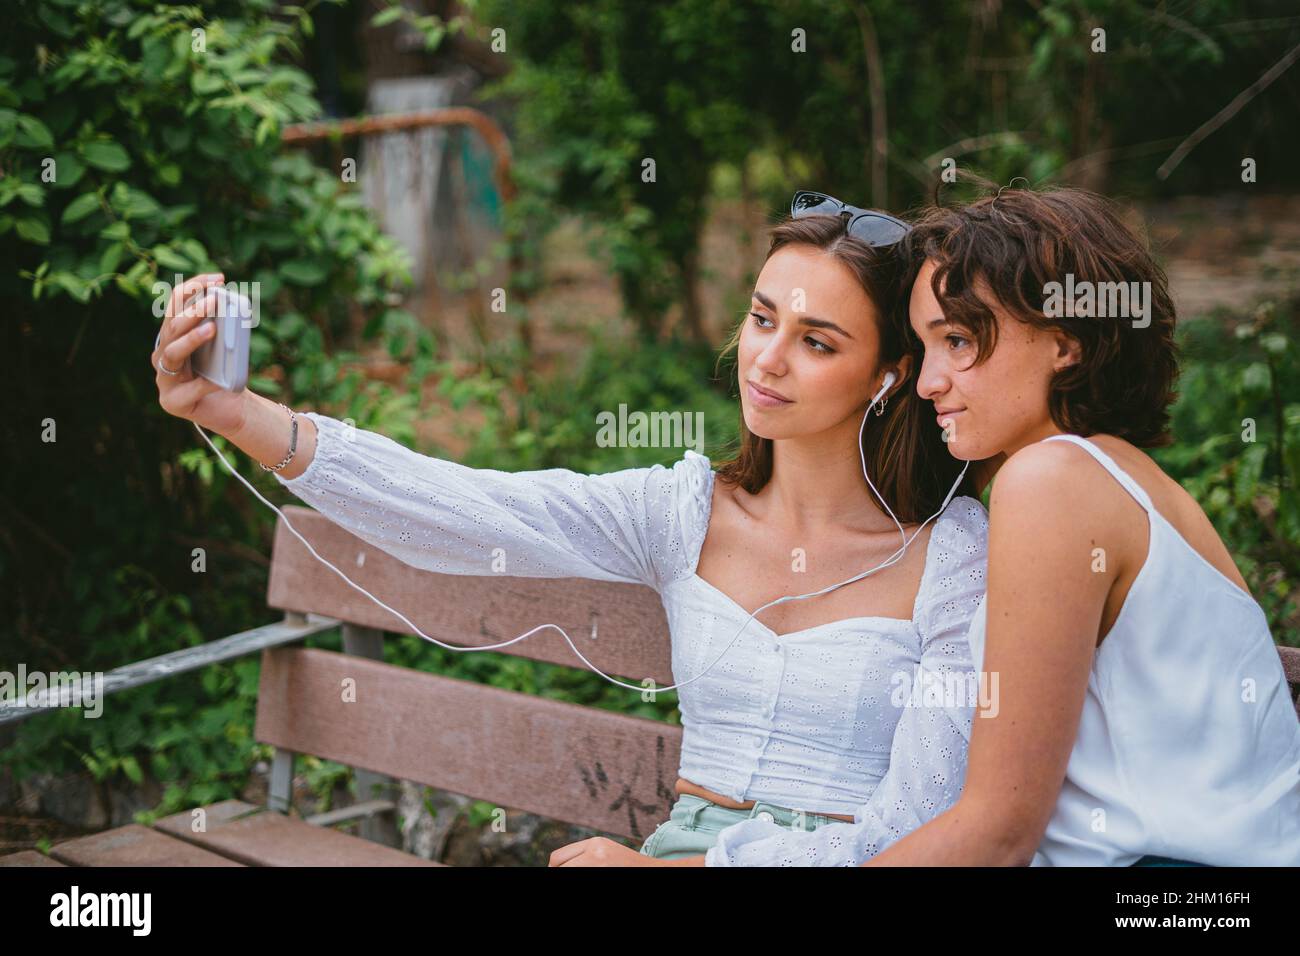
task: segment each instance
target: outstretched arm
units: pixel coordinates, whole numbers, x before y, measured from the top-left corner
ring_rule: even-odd
[[[560,468],[518,472],[472,467],[418,453],[376,432],[353,428],[327,415],[300,413],[299,451],[277,480],[304,501],[347,530],[410,565],[437,573],[529,577],[579,577],[660,586],[680,572],[707,507],[708,461],[690,451],[670,469],[661,465],[588,475]],[[281,460],[288,446],[287,411],[261,399],[253,405],[244,427],[233,441],[259,460],[270,463]]]

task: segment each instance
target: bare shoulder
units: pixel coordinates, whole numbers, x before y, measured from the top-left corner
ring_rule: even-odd
[[[1008,457],[996,474],[990,496],[990,514],[994,513],[1000,504],[1035,510],[1072,510],[1080,503],[1093,504],[1110,497],[1104,484],[1095,480],[1096,476],[1090,469],[1079,468],[1082,461],[1090,458],[1087,452],[1069,442],[1039,442],[1024,447]]]
[[[712,485],[711,512],[714,520],[729,520],[740,507],[736,496],[749,496],[739,485],[732,484],[720,475],[716,475]]]
[[[1117,526],[1132,524],[1134,501],[1117,481],[1110,479],[1087,451],[1070,442],[1053,441],[1031,444],[1009,456],[996,475],[990,495],[990,536],[1050,536],[1066,547],[1072,547],[1081,540],[1095,541],[1103,537],[1110,538]]]
[[[730,552],[737,546],[743,535],[750,516],[742,501],[751,497],[739,485],[730,483],[716,474],[711,495],[710,513],[705,542],[708,549],[718,548]]]

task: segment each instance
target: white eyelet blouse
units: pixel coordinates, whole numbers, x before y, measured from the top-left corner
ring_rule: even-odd
[[[709,673],[678,690],[683,732],[679,776],[738,801],[758,800],[811,813],[853,814],[853,820],[800,831],[755,817],[724,829],[706,855],[706,865],[856,865],[952,806],[961,790],[975,696],[950,692],[973,674],[967,628],[985,590],[987,513],[976,499],[958,497],[935,520],[912,618],[855,617],[780,635],[753,619]],[[587,475],[560,468],[511,473],[421,455],[380,434],[353,428],[329,416],[307,411],[319,434],[314,457],[302,475],[277,481],[334,522],[411,566],[443,574],[491,574],[494,548],[505,548],[510,576],[575,577],[646,584],[661,594],[670,631],[674,682],[679,685],[698,674],[731,641],[749,613],[695,573],[710,517],[714,474],[708,458],[689,449],[670,469],[660,465]]]

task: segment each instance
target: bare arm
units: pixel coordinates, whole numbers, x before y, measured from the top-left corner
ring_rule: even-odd
[[[1068,449],[1034,445],[1013,457],[1002,469],[991,496],[986,640],[983,667],[995,704],[973,719],[965,785],[956,805],[874,857],[863,865],[1025,865],[1031,860],[1053,813],[1076,735],[1105,600],[1116,575],[1119,556],[1113,553],[1106,572],[1093,572],[1092,548],[1107,547],[1105,488],[1091,488],[1071,465]]]
[[[275,466],[288,452],[290,437],[290,413],[277,403],[245,389],[244,396],[244,418],[242,426],[226,437],[252,458],[269,466]],[[311,463],[316,448],[316,425],[303,414],[297,414],[298,432],[295,456],[279,473],[283,478],[290,479],[300,476]]]

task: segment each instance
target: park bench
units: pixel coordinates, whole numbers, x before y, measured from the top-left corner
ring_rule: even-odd
[[[642,842],[674,804],[681,731],[677,725],[527,695],[383,663],[383,633],[410,629],[313,558],[280,519],[274,539],[267,605],[286,612],[284,621],[113,671],[105,677],[105,694],[248,653],[263,655],[254,736],[275,748],[266,808],[232,799],[159,819],[150,827],[134,824],[56,844],[48,857],[32,850],[0,857],[0,865],[139,866],[440,865],[398,850],[394,792],[397,779],[410,781]],[[287,506],[283,511],[320,554],[434,638],[464,647],[501,643],[550,620],[563,626],[594,666],[636,685],[651,677],[658,687],[672,683],[667,624],[657,593],[645,586],[587,580],[441,575],[413,569],[305,507]],[[306,818],[293,815],[291,788],[295,755],[308,753],[356,768],[358,803]],[[546,662],[581,666],[559,633],[549,628],[499,651]],[[1300,649],[1279,648],[1293,700],[1300,712]],[[293,646],[309,635],[342,628],[343,652]],[[359,820],[360,836],[342,833],[332,826]]]
[[[134,866],[440,865],[398,850],[395,781],[410,781],[637,841],[638,846],[672,809],[682,728],[666,723],[534,696],[383,663],[383,631],[414,632],[314,558],[280,519],[275,532],[267,604],[286,613],[284,621],[106,673],[104,695],[254,651],[262,654],[254,737],[275,747],[266,807],[230,800],[164,817],[150,827],[134,824],[54,844],[48,858],[33,850],[0,857],[0,865]],[[318,553],[436,639],[462,647],[500,643],[550,621],[561,625],[596,668],[636,685],[650,677],[658,687],[672,683],[667,622],[657,593],[647,586],[580,579],[547,579],[433,574],[410,567],[303,506],[281,509]],[[309,754],[355,767],[358,804],[310,817],[293,816],[291,785],[296,754]],[[499,652],[569,666],[582,666],[559,633],[549,627]],[[341,627],[343,652],[294,646],[308,636]],[[359,837],[332,828],[359,819]]]

